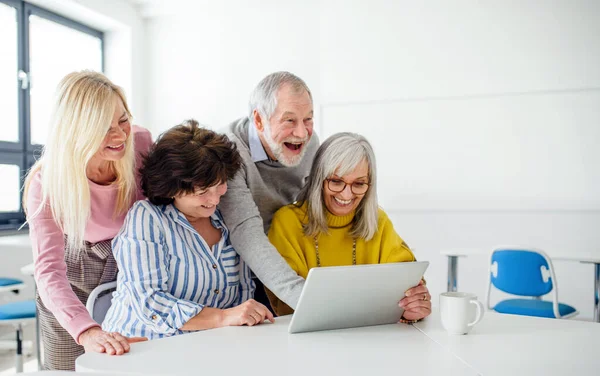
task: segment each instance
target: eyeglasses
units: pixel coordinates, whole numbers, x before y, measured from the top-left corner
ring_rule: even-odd
[[[344,190],[349,183],[347,183],[340,179],[326,179],[328,185],[327,185],[330,191],[337,193],[344,191]],[[351,192],[357,195],[363,195],[368,191],[370,184],[365,182],[354,182],[350,184]]]

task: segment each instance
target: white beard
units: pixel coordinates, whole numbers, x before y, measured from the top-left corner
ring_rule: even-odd
[[[289,156],[289,157],[284,154],[284,142],[288,142],[291,140],[287,140],[281,143],[275,142],[272,137],[270,123],[265,120],[263,136],[268,145],[273,155],[277,160],[279,162],[286,167],[294,167],[298,165],[301,161],[306,151],[307,145],[309,140],[307,135],[306,139],[301,140],[294,138],[293,139],[294,142],[304,142],[304,145],[302,147],[301,153],[297,155]]]

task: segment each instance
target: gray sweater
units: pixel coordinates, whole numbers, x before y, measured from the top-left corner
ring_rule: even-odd
[[[281,207],[294,202],[308,175],[319,144],[318,137],[314,133],[308,144],[306,152],[300,164],[294,167],[285,167],[278,162],[269,160],[253,162],[250,152],[248,137],[248,126],[255,126],[246,118],[242,118],[229,125],[226,131],[231,140],[235,142],[243,161],[242,167],[237,175],[228,182],[228,191],[221,199],[219,207],[229,229],[232,243],[236,250],[264,285],[288,305],[295,309],[304,284],[304,279],[298,276],[270,243],[266,235],[270,226],[273,214]]]

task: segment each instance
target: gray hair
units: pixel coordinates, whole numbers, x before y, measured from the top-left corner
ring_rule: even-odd
[[[352,172],[362,161],[366,161],[369,169],[369,189],[358,206],[352,224],[351,235],[356,238],[371,239],[377,231],[378,223],[377,174],[375,156],[372,147],[366,138],[356,133],[342,132],[333,135],[323,142],[316,154],[306,183],[299,194],[297,206],[307,203],[308,222],[304,227],[304,232],[306,236],[314,237],[321,233],[328,234],[328,228],[326,216],[326,208],[323,198],[323,192],[324,182],[334,174],[342,176]]]
[[[300,78],[289,72],[281,71],[270,74],[261,80],[252,93],[250,97],[249,106],[249,117],[252,121],[253,112],[255,108],[267,123],[277,107],[277,92],[283,85],[287,84],[291,85],[294,90],[299,93],[306,91],[312,102],[312,95],[306,83]]]

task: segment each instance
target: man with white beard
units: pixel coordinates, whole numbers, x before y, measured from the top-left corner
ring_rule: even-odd
[[[303,80],[288,72],[276,72],[265,77],[254,90],[250,99],[249,116],[238,120],[229,125],[227,129],[228,136],[235,142],[244,162],[241,170],[228,184],[228,191],[222,198],[219,206],[230,232],[231,241],[237,252],[250,267],[258,278],[255,299],[270,308],[269,302],[264,292],[263,284],[289,306],[295,308],[305,281],[298,276],[270,243],[267,236],[273,214],[281,207],[294,202],[308,175],[319,144],[318,137],[313,134],[313,106],[311,92]]]

